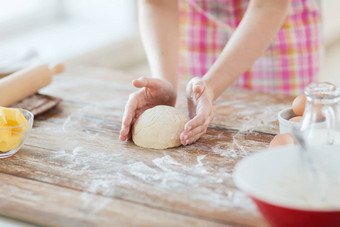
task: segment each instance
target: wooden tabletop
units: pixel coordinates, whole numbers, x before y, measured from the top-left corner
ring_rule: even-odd
[[[277,112],[291,103],[292,97],[241,90],[228,90],[215,102],[215,117],[206,134],[197,142],[188,146],[164,150],[147,149],[138,147],[131,141],[121,142],[118,138],[124,106],[130,92],[136,91],[129,82],[137,76],[100,68],[74,67],[55,77],[53,83],[41,92],[64,99],[59,106],[35,119],[34,126],[27,142],[19,152],[10,158],[0,160],[0,215],[29,223],[40,225],[67,226],[260,226],[266,225],[252,201],[236,188],[232,179],[232,172],[235,164],[244,157],[252,153],[267,148],[270,141],[278,131]],[[180,91],[177,107],[186,112],[184,93]]]

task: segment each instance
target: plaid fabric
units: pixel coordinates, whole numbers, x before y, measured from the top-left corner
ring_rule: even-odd
[[[233,84],[234,87],[250,89],[268,92],[274,92],[295,95],[303,93],[304,87],[313,81],[317,81],[320,69],[320,65],[322,52],[321,39],[321,9],[319,0],[293,0],[291,4],[290,12],[282,27],[264,54],[254,63],[252,67]],[[249,0],[179,0],[181,42],[180,43],[180,64],[179,73],[182,78],[188,79],[192,76],[204,76],[207,71],[214,62],[239,24],[248,6]]]

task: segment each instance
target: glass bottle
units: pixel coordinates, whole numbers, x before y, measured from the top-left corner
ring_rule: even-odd
[[[337,169],[332,169],[326,164],[329,162],[338,162],[330,157],[339,157],[332,155],[332,151],[337,152],[337,147],[332,145],[340,145],[340,88],[330,83],[324,82],[319,83],[312,83],[305,88],[306,102],[305,110],[301,122],[301,131],[305,141],[306,146],[300,150],[301,158],[301,180],[308,187],[308,191],[312,193],[310,197],[316,199],[318,206],[332,209],[337,206],[335,198],[339,198],[338,189],[340,184],[339,175],[337,175]],[[330,153],[329,145],[333,146]],[[326,152],[328,159],[323,157]]]
[[[339,108],[340,92],[340,88],[332,84],[327,82],[323,82],[317,83],[313,82],[305,88],[306,102],[305,110],[301,122],[301,130],[303,134],[307,144],[312,145],[317,145],[326,144],[331,145],[336,144],[340,144],[340,120],[339,115],[340,111]]]

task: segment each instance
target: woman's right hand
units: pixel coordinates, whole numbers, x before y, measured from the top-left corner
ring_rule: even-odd
[[[131,82],[136,88],[142,88],[130,95],[125,108],[122,120],[122,124],[120,134],[120,140],[124,141],[131,138],[131,130],[132,126],[138,117],[146,110],[155,106],[160,105],[164,105],[175,106],[177,94],[175,87],[171,83],[164,80],[153,78],[142,77]]]

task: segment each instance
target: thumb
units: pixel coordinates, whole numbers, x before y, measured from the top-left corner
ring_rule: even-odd
[[[158,84],[160,83],[158,79],[154,78],[145,77],[141,77],[136,80],[133,80],[132,83],[135,87],[140,88],[144,87],[153,88],[157,88],[161,85]]]
[[[197,77],[195,77],[191,79],[187,85],[186,92],[188,98],[193,98],[196,92],[197,93],[202,93],[202,90],[204,86],[204,83],[201,78]]]
[[[197,100],[198,100],[204,91],[205,89],[205,85],[203,81],[201,80],[193,84],[193,97]]]
[[[194,83],[193,88],[194,93],[202,93],[202,86],[199,84],[195,84]]]

